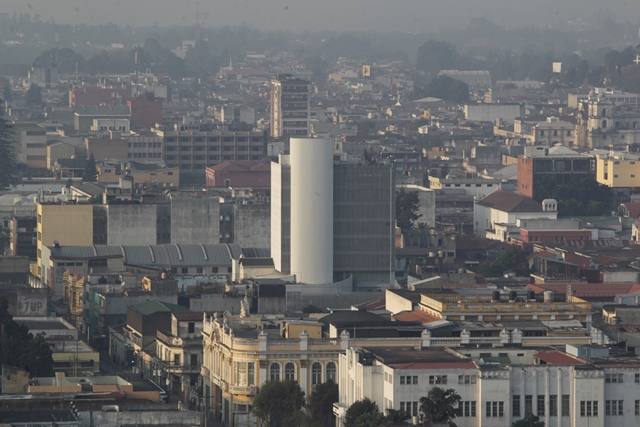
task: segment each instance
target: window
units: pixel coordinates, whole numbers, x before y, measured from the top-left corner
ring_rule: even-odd
[[[406,383],[406,376],[400,376],[400,385],[405,385]]]
[[[184,267],[181,269],[182,273],[183,274],[187,274],[188,272],[188,267]]]
[[[429,376],[429,384],[447,384],[447,376],[445,375],[436,375],[432,376]]]
[[[537,398],[537,416],[542,417],[546,416],[545,415],[545,396],[543,395],[538,395]]]
[[[336,366],[334,362],[328,362],[326,366],[326,379],[327,381],[332,380],[330,381],[336,382],[336,373],[337,371]],[[415,378],[416,378],[417,381],[417,375]]]
[[[557,416],[558,414],[558,404],[557,395],[550,395],[549,398],[549,415],[552,416]]]
[[[504,402],[495,402],[487,401],[486,404],[486,417],[503,417],[504,415]]]
[[[462,401],[458,404],[461,410],[461,416],[466,417],[476,417],[476,401]]]
[[[605,415],[608,416],[622,416],[623,414],[623,400],[606,400],[605,403]]]
[[[635,383],[640,383],[640,374],[635,374],[635,379],[634,377]]]
[[[280,379],[280,365],[277,363],[272,363],[270,367],[270,380],[274,381],[279,381]]]
[[[608,383],[623,383],[623,374],[606,374],[605,377],[605,382]]]
[[[180,366],[180,354],[175,354],[174,357],[174,365],[179,366]]]
[[[458,378],[458,384],[475,384],[476,382],[476,376],[474,375],[459,375]]]
[[[640,400],[635,400],[635,414],[636,416],[640,415]]]
[[[530,413],[533,413],[532,400],[532,395],[526,395],[525,398],[525,408],[524,410],[525,416]]]
[[[417,385],[418,383],[418,376],[413,376],[412,379],[412,383],[413,385]]]
[[[598,401],[581,401],[580,404],[580,416],[585,416],[589,417],[594,416],[598,416]]]
[[[197,267],[197,273],[198,273],[202,274],[203,272],[203,267]]]
[[[288,362],[285,366],[285,380],[295,380],[295,370],[296,372],[295,366],[292,362]]]
[[[322,366],[319,362],[315,362],[312,366],[312,370],[311,375],[312,373],[311,383],[312,385],[316,385],[321,383],[322,370]]]
[[[513,395],[512,398],[512,413],[513,417],[521,417],[521,402],[520,395]]]
[[[193,354],[191,355],[190,356],[190,365],[193,366],[198,366],[198,356],[197,354]]]
[[[247,385],[251,386],[255,384],[255,367],[254,362],[248,362],[247,365],[248,377],[248,381]]]
[[[418,414],[418,401],[413,401],[415,402],[400,402],[400,411],[404,411],[405,412],[410,416],[417,416]]]
[[[193,322],[189,322],[188,325],[188,333],[193,334],[191,333],[195,333],[195,323]]]
[[[562,412],[561,416],[570,416],[570,396],[568,395],[562,395],[562,409],[561,407]]]

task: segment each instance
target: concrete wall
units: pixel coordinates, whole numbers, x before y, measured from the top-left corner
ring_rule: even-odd
[[[435,191],[421,186],[413,185],[404,185],[402,186],[407,192],[411,191],[415,191],[418,193],[419,203],[419,207],[417,213],[421,216],[417,221],[418,223],[425,223],[430,226],[435,226]]]
[[[271,168],[271,219],[270,240],[271,256],[273,257],[275,268],[281,272],[290,272],[290,188],[291,178],[289,160],[289,155],[281,155],[278,163],[273,162]]]
[[[301,300],[287,300],[287,311],[300,311],[305,307],[312,304],[323,309],[330,308],[348,308],[354,305],[379,300],[385,298],[385,292],[354,292],[352,293],[342,293],[338,295],[334,294],[328,295],[305,295]]]
[[[157,212],[156,205],[148,205],[140,204],[134,205],[126,204],[120,205],[108,205],[107,216],[108,235],[107,240],[107,245],[155,245],[157,242],[157,229],[156,231]]]
[[[271,243],[270,232],[271,228],[270,213],[270,204],[248,204],[250,205],[234,204],[234,242],[242,247],[269,248]]]
[[[196,244],[201,243],[218,244],[220,240],[220,210],[219,197],[216,195],[199,195],[196,193],[177,193],[171,193],[171,244]]]
[[[464,105],[465,119],[472,121],[494,121],[498,118],[500,118],[504,121],[513,123],[514,119],[523,115],[523,109],[521,105],[517,104],[476,104]]]
[[[112,412],[94,412],[93,417],[93,425],[96,427],[113,427],[125,425],[161,425],[188,426],[195,426],[200,425],[200,413],[195,411],[134,411]]]

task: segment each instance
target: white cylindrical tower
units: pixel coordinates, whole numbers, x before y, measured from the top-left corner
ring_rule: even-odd
[[[291,191],[291,273],[295,274],[298,282],[313,284],[333,284],[333,141],[328,139],[308,138],[290,138]]]

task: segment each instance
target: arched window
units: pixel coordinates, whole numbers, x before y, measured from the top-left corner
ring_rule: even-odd
[[[280,365],[277,363],[272,363],[270,366],[270,380],[274,381],[279,381],[280,379]]]
[[[295,371],[296,373],[295,365],[290,362],[285,365],[285,372],[284,370],[285,376],[285,380],[295,380]]]
[[[326,379],[327,381],[332,380],[335,384],[336,380],[336,366],[334,362],[328,362],[326,366]]]
[[[311,382],[312,385],[316,385],[321,383],[322,379],[321,380],[322,374],[322,366],[319,362],[315,362],[312,366],[311,375],[312,375]]]
[[[606,108],[603,108],[601,112],[602,117],[606,117],[607,112]]]

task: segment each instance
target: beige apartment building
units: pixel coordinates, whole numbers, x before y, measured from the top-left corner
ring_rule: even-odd
[[[42,258],[41,254],[43,246],[53,246],[57,244],[67,246],[89,246],[93,245],[93,205],[87,204],[83,205],[63,204],[52,204],[38,203],[37,208],[37,260],[36,271],[31,272],[39,278],[42,274]]]

